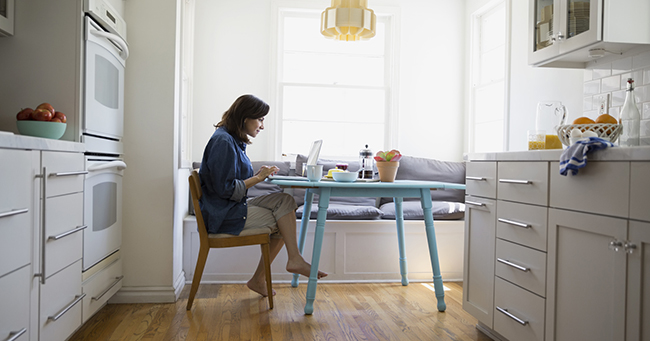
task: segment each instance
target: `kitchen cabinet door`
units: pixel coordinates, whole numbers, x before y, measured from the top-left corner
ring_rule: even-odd
[[[494,282],[494,267],[496,223],[496,200],[466,196],[465,233],[464,251],[465,256],[464,263],[463,308],[482,323],[492,329],[493,324],[494,298],[493,294]]]
[[[627,307],[627,329],[626,340],[633,341],[650,340],[650,223],[634,221],[630,221],[629,226],[629,240],[626,250],[628,253],[628,275],[627,288],[628,292]]]
[[[624,244],[627,237],[627,220],[603,216],[553,209],[549,209],[546,315],[546,339],[558,341],[589,340],[624,340],[625,332],[626,269],[627,259]]]

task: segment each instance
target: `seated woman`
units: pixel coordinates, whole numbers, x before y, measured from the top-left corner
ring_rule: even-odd
[[[285,244],[288,256],[286,267],[287,272],[310,276],[311,265],[304,260],[300,253],[297,245],[295,213],[297,206],[292,196],[285,193],[274,193],[247,200],[247,189],[262,181],[279,170],[276,166],[262,166],[255,174],[246,152],[246,146],[251,143],[248,137],[256,137],[264,128],[264,119],[269,111],[269,105],[252,95],[241,95],[223,115],[205,148],[199,173],[203,195],[200,201],[200,206],[209,234],[223,233],[237,235],[248,229],[268,227],[273,231],[270,246],[271,263]],[[253,276],[246,285],[252,290],[264,296],[268,295],[265,279],[262,257]],[[328,275],[324,272],[318,271],[318,279]]]

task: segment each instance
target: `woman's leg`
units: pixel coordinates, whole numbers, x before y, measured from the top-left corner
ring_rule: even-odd
[[[247,287],[265,297],[268,296],[266,283],[264,262],[263,255],[259,260],[258,266],[255,272],[252,277],[247,283]],[[272,263],[275,258],[284,245],[284,240],[281,238],[274,238],[272,237],[270,241],[270,262]],[[275,290],[273,290],[273,295],[275,295]]]
[[[300,274],[309,277],[311,269],[311,265],[305,261],[300,253],[297,245],[296,228],[296,223],[295,214],[288,214],[277,220],[277,223],[280,233],[283,237],[287,251],[288,257],[286,268],[288,272]],[[327,273],[318,270],[318,279],[325,277]]]

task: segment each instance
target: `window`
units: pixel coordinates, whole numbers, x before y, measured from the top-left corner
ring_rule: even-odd
[[[506,71],[507,23],[506,6],[503,0],[492,2],[476,12],[472,16],[472,25],[471,80],[469,134],[469,152],[488,152],[503,151],[507,142],[505,134],[506,130],[507,95],[506,90]]]
[[[357,157],[359,150],[367,144],[374,150],[384,149],[394,133],[391,123],[394,102],[391,65],[390,17],[377,15],[377,35],[367,41],[345,42],[328,39],[320,34],[320,10],[298,10],[280,9],[279,22],[277,83],[278,135],[279,151],[285,154],[305,154],[310,142],[322,138],[324,142],[321,157]]]

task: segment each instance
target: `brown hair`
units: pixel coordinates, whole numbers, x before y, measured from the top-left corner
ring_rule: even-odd
[[[225,127],[229,133],[237,139],[248,144],[252,143],[244,131],[244,125],[245,119],[258,119],[267,115],[269,111],[269,105],[260,99],[250,94],[239,96],[227,111],[223,113],[222,120],[214,127]]]

